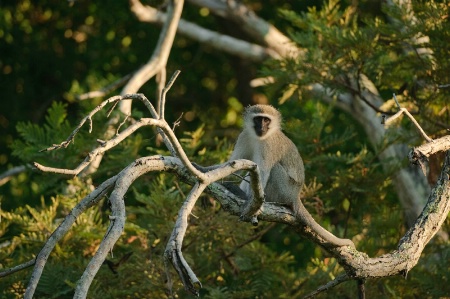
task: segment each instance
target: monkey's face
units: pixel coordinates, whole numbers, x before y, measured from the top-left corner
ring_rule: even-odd
[[[254,128],[255,132],[258,137],[264,137],[268,132],[270,128],[271,119],[269,117],[263,116],[256,116],[253,118]]]

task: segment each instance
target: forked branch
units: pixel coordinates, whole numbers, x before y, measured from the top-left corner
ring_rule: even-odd
[[[123,231],[125,222],[125,209],[124,196],[135,179],[150,171],[175,171],[186,181],[194,186],[179,213],[178,219],[166,249],[165,257],[171,261],[188,291],[196,293],[201,285],[198,279],[184,258],[181,251],[182,244],[188,223],[188,218],[197,200],[203,191],[214,182],[241,170],[247,170],[251,172],[252,185],[257,187],[255,192],[260,200],[255,203],[247,213],[257,212],[262,206],[263,194],[259,174],[256,164],[247,160],[239,160],[224,164],[220,169],[215,169],[204,173],[198,170],[193,166],[175,135],[163,116],[164,108],[159,109],[162,113],[158,115],[153,106],[143,94],[130,95],[113,97],[103,102],[84,118],[67,139],[59,145],[55,145],[45,150],[53,150],[68,147],[87,120],[92,128],[92,116],[108,104],[112,104],[111,112],[118,102],[127,99],[135,99],[142,100],[154,118],[143,118],[127,128],[108,141],[101,141],[99,146],[91,152],[81,164],[74,170],[47,167],[34,163],[41,171],[76,175],[90,163],[97,155],[102,154],[118,144],[140,127],[145,126],[155,126],[162,130],[176,154],[176,157],[167,157],[157,156],[138,159],[118,174],[105,182],[73,208],[69,214],[48,240],[35,261],[28,262],[35,265],[31,279],[24,298],[32,298],[49,255],[57,243],[67,232],[80,214],[96,203],[112,188],[113,190],[109,198],[112,212],[110,218],[111,222],[97,251],[87,267],[77,285],[74,298],[86,298],[89,287],[107,255],[112,249]],[[163,91],[160,104],[164,105],[166,93],[170,88],[179,72],[176,72]],[[236,206],[240,207],[241,203]]]
[[[397,100],[396,96],[397,95],[393,94],[393,97],[399,110],[397,113],[391,116],[386,118],[385,116],[383,117],[382,122],[385,126],[388,126],[395,120],[403,114],[407,115],[413,123],[417,128],[422,136],[427,142],[431,142],[433,141],[424,131],[415,119],[411,114],[406,108],[402,108]]]
[[[247,160],[238,160],[225,163],[203,172],[193,166],[171,128],[162,115],[157,115],[153,107],[143,95],[129,95],[122,97],[114,97],[106,101],[88,115],[91,117],[108,103],[113,105],[126,98],[142,100],[155,118],[144,118],[141,125],[132,125],[110,140],[102,142],[100,146],[106,151],[123,140],[138,128],[145,125],[157,126],[164,132],[176,153],[176,157],[164,156],[154,156],[137,159],[117,175],[104,182],[72,209],[61,224],[50,237],[34,261],[30,261],[28,265],[35,263],[32,275],[24,297],[32,298],[47,260],[56,243],[65,235],[80,214],[96,204],[102,197],[111,191],[109,199],[111,203],[111,222],[97,251],[82,275],[75,292],[75,298],[86,298],[90,286],[101,265],[114,246],[123,231],[126,219],[124,198],[132,183],[138,178],[146,173],[153,171],[175,172],[180,179],[193,186],[183,205],[180,209],[177,220],[170,238],[167,244],[164,256],[166,260],[172,263],[187,291],[197,295],[201,284],[194,271],[183,257],[182,246],[188,225],[189,216],[202,192],[206,192],[219,200],[225,210],[234,215],[242,216],[245,221],[257,214],[260,220],[283,223],[292,227],[298,232],[322,246],[329,254],[337,259],[346,272],[328,284],[318,289],[318,291],[326,290],[346,280],[362,280],[404,274],[416,265],[425,246],[441,226],[450,210],[450,152],[447,153],[442,172],[437,184],[431,193],[426,206],[414,225],[401,240],[397,250],[378,257],[372,258],[350,246],[328,247],[326,243],[310,226],[299,222],[291,210],[284,207],[265,203],[258,169],[255,163]],[[240,170],[248,170],[251,174],[252,185],[257,199],[248,204],[216,182]],[[429,142],[428,145],[436,145],[442,143],[438,150],[446,150],[450,148],[450,138],[446,137]],[[83,124],[91,118],[87,116],[69,137],[63,145],[52,149],[64,147],[70,143]],[[428,155],[437,151],[436,147],[422,147],[423,155]],[[69,171],[59,169],[58,173]]]

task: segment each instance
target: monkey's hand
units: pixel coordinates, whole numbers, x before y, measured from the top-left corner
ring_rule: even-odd
[[[246,196],[246,203],[243,207],[240,218],[241,221],[250,221],[254,227],[258,225],[258,216],[261,212],[261,210],[259,210],[255,213],[251,213],[250,210],[252,205],[253,197]],[[263,203],[261,204],[264,204],[265,200],[263,198]]]

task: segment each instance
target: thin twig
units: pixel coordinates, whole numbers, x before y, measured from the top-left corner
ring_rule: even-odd
[[[396,104],[399,110],[401,109],[401,107],[396,97],[396,95],[397,94],[393,93],[393,97]]]
[[[227,254],[224,254],[224,258],[228,258],[234,255],[237,251],[237,250],[254,241],[259,239],[263,236],[277,224],[275,223],[271,223],[265,228],[259,232],[243,242],[235,246],[231,252]]]
[[[3,277],[5,277],[12,274],[22,270],[30,267],[34,265],[36,261],[36,259],[33,259],[29,261],[21,264],[14,267],[9,268],[1,272],[0,273],[0,278]]]
[[[116,136],[119,135],[119,131],[121,127],[125,124],[128,119],[130,115],[128,115],[130,114],[126,115],[124,119],[119,125],[116,131],[116,135],[115,133]]]
[[[163,89],[162,91],[160,105],[160,110],[159,108],[160,114],[160,119],[164,119],[165,117],[164,111],[165,105],[166,95],[167,93],[174,83],[181,71],[180,70],[176,70],[167,84]]]
[[[140,100],[145,105],[154,118],[157,114],[153,106],[147,98],[142,94],[128,94],[123,96],[114,96],[104,101],[96,107],[85,117],[81,120],[79,124],[67,139],[59,144],[55,144],[47,148],[40,151],[41,152],[54,150],[62,148],[66,148],[74,140],[75,136],[79,131],[84,124],[88,121],[90,122],[90,127],[89,132],[93,131],[92,130],[92,116],[96,114],[96,113],[104,108],[107,104],[112,103],[114,104],[113,107],[120,101],[129,99],[136,100]]]
[[[174,122],[173,123],[172,130],[175,131],[176,127],[180,125],[181,121],[182,118],[184,113],[181,113],[181,114],[178,119]]]
[[[98,146],[87,155],[83,162],[80,163],[76,168],[72,169],[68,169],[56,168],[44,166],[34,161],[34,166],[39,170],[45,172],[49,172],[62,174],[69,175],[77,175],[90,164],[91,164],[98,155],[102,154],[117,145],[141,127],[146,126],[151,126],[158,125],[162,126],[161,121],[151,118],[143,118],[138,121],[132,125],[128,127],[123,131],[115,136],[111,139],[107,141],[102,141],[99,146]]]
[[[161,108],[165,109],[164,108],[161,104],[161,99],[164,88],[166,84],[167,71],[165,67],[162,67],[160,71],[157,73],[155,78],[157,83],[157,91],[156,91],[158,114],[161,115]]]
[[[0,186],[4,185],[5,184],[14,176],[24,172],[29,168],[32,166],[28,164],[27,165],[23,165],[14,167],[0,174]]]
[[[324,285],[320,286],[319,288],[307,295],[303,297],[303,299],[312,298],[324,291],[326,291],[338,285],[343,282],[350,280],[351,278],[346,275],[348,274],[343,274],[338,276],[333,280]]]
[[[401,116],[403,113],[407,115],[418,129],[424,139],[428,142],[433,142],[433,138],[432,140],[424,131],[419,124],[414,118],[409,111],[405,108],[401,108],[396,98],[395,93],[394,95],[394,99],[396,103],[399,108],[399,111],[395,114],[390,117],[386,118],[387,117],[383,118],[383,119],[382,123],[387,126],[391,124],[394,120]]]
[[[131,73],[115,81],[109,85],[103,88],[98,91],[91,91],[84,94],[78,95],[77,94],[76,99],[80,101],[89,99],[97,97],[102,97],[114,90],[123,85],[132,77],[133,73]]]

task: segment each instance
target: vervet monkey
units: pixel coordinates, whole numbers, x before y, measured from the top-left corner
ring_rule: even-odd
[[[245,159],[253,161],[258,165],[260,174],[261,181],[265,196],[267,200],[284,204],[290,206],[294,212],[298,210],[298,204],[300,200],[299,195],[304,183],[304,167],[302,159],[295,145],[281,130],[281,114],[274,107],[267,105],[254,105],[246,108],[244,114],[244,127],[236,142],[233,152],[229,160]],[[243,180],[240,185],[240,189],[244,191],[248,198],[253,198],[253,192],[248,178]]]
[[[321,237],[334,246],[355,246],[351,240],[338,238],[320,226],[315,221],[302,204],[300,196],[305,177],[303,161],[295,145],[281,130],[281,124],[282,118],[280,112],[270,105],[254,105],[246,108],[244,114],[244,127],[238,138],[231,156],[229,160],[246,159],[255,162],[258,166],[260,174],[262,186],[264,191],[266,202],[274,202],[288,206],[292,209],[296,217],[301,220],[310,227]],[[248,176],[240,183],[240,188],[245,194],[248,200],[252,200],[253,194]]]

